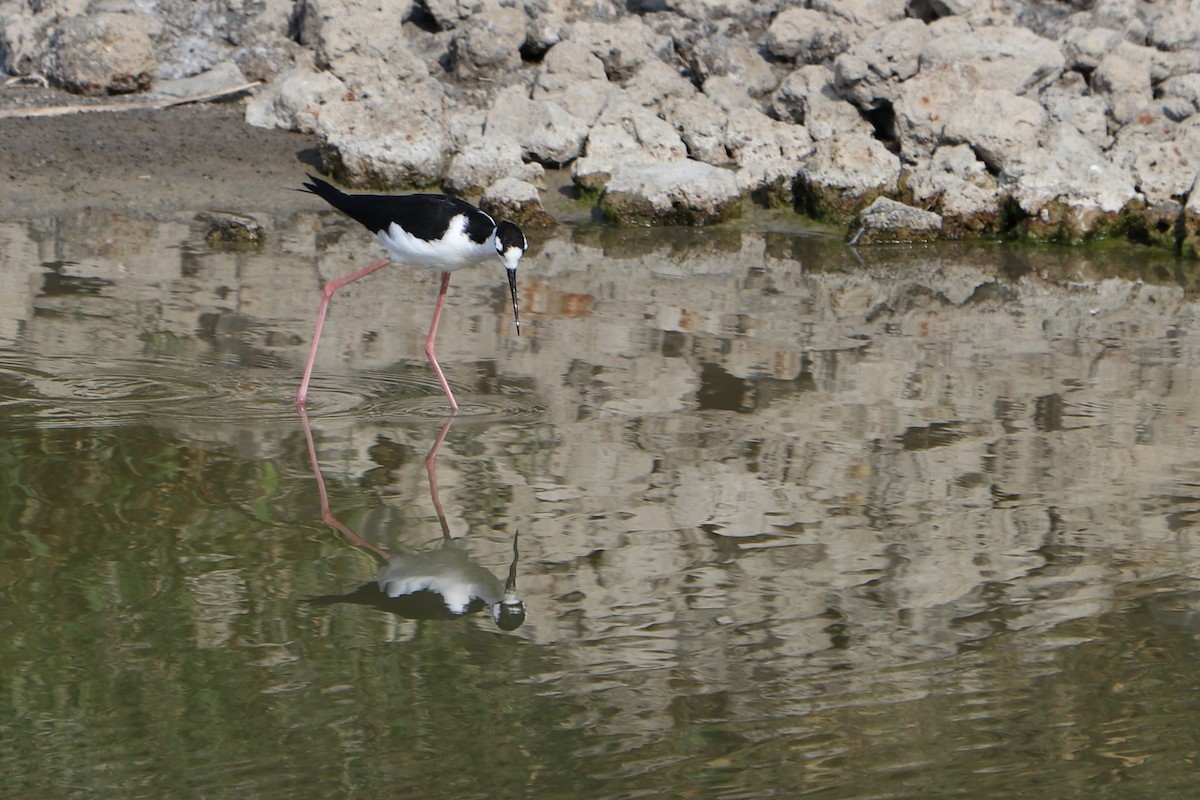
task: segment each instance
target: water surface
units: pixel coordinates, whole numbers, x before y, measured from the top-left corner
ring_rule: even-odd
[[[268,242],[258,249],[211,248],[198,221],[88,214],[0,226],[0,664],[0,769],[6,795],[52,797],[314,797],[402,795],[439,798],[1187,796],[1200,752],[1200,588],[1199,309],[1188,269],[1172,262],[1144,263],[1142,254],[976,247],[851,249],[768,221],[742,230],[644,231],[577,226],[543,238],[521,267],[522,334],[515,337],[501,266],[455,273],[437,351],[466,413],[447,428],[439,386],[421,354],[437,278],[392,268],[338,293],[330,310],[305,421],[291,404],[308,343],[320,283],[375,258],[369,238],[331,214],[268,220]],[[498,628],[486,609],[456,618],[436,608],[373,603],[374,578],[388,559],[447,557],[516,585],[527,619],[512,632]]]

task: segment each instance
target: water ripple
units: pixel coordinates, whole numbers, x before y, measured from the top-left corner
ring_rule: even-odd
[[[255,424],[294,420],[297,376],[292,369],[250,369],[240,365],[178,357],[96,359],[92,356],[29,357],[0,353],[0,407],[10,419],[28,419],[54,427],[106,426],[162,418],[202,423],[251,421]],[[391,421],[442,419],[449,413],[448,405],[435,378],[363,370],[352,375],[323,376],[310,387],[309,412],[326,418],[346,416]],[[544,413],[544,406],[532,398],[516,394],[475,395],[455,386],[463,421],[504,421],[534,418]]]

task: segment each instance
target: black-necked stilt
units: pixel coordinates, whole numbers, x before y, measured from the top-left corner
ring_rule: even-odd
[[[462,617],[488,608],[494,621],[503,631],[513,631],[525,621],[525,606],[517,594],[516,575],[519,552],[516,533],[513,539],[513,558],[504,581],[473,561],[467,552],[456,544],[450,533],[448,522],[440,500],[436,469],[437,454],[455,417],[447,418],[425,460],[431,498],[441,527],[442,541],[439,548],[393,554],[371,542],[343,523],[332,513],[311,430],[305,410],[301,405],[299,412],[311,465],[317,482],[323,520],[347,537],[352,543],[374,554],[384,562],[374,581],[348,594],[326,596],[307,601],[319,605],[343,602],[368,605],[412,619],[440,619]]]
[[[304,190],[317,195],[370,230],[386,248],[388,255],[357,271],[326,283],[323,288],[310,351],[296,399],[297,406],[305,403],[320,336],[329,301],[336,290],[393,262],[442,271],[441,283],[425,348],[425,352],[455,413],[460,409],[434,353],[436,333],[452,272],[498,256],[506,269],[518,335],[520,331],[516,278],[517,267],[528,246],[526,238],[518,226],[506,221],[497,222],[489,215],[464,200],[437,194],[381,195],[344,193],[327,182],[309,175],[311,182],[304,184]]]

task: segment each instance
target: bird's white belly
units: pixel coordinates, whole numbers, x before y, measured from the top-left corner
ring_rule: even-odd
[[[394,262],[422,268],[436,269],[449,272],[478,263],[496,255],[495,245],[491,238],[482,244],[473,242],[465,233],[465,218],[456,215],[452,220],[446,234],[439,240],[428,241],[414,236],[395,223],[391,224],[387,230],[378,232],[377,236]]]

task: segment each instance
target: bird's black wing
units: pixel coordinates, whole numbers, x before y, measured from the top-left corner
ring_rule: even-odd
[[[387,230],[392,223],[396,223],[415,237],[427,241],[435,241],[442,238],[453,217],[461,215],[467,219],[467,232],[472,240],[478,243],[486,242],[495,227],[492,218],[464,200],[444,195],[430,194],[386,195],[344,193],[324,180],[308,175],[311,182],[304,184],[305,190],[319,196],[331,205],[362,224],[373,233]]]

